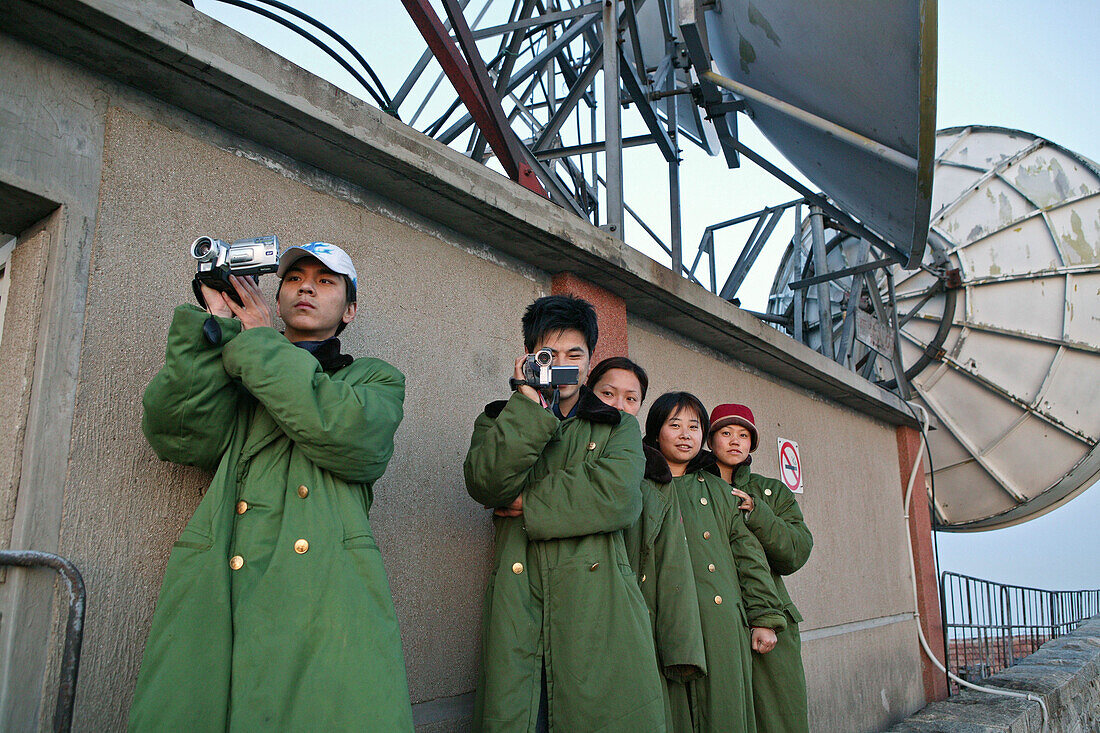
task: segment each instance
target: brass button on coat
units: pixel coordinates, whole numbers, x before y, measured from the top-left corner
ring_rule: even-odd
[[[242,568],[244,564],[244,560],[242,556],[236,555],[229,559],[229,565],[232,570],[238,570]]]
[[[512,567],[512,572],[518,575],[523,572],[523,564],[519,562],[515,562]]]
[[[714,596],[714,601],[716,605],[721,605],[722,601],[722,597],[719,595]]]
[[[294,544],[294,548],[295,552],[299,554],[303,554],[307,552],[309,548],[309,542],[305,539],[298,539]]]
[[[303,499],[307,497],[309,493],[309,489],[304,485],[300,485],[297,489],[297,493],[299,497]]]
[[[764,490],[764,494],[767,496],[771,496],[773,492],[772,491],[770,488]]]
[[[249,508],[248,502],[241,500],[236,505],[236,513],[240,515],[245,513]]]
[[[705,477],[704,479],[703,475],[699,474],[697,477],[698,482],[703,483],[705,482]]]
[[[641,581],[644,582],[646,581],[646,576],[644,573],[641,577]]]
[[[703,539],[709,539],[711,533],[708,531],[704,531],[703,535]]]
[[[709,503],[706,497],[701,497],[700,500],[700,504],[705,506]]]
[[[599,566],[599,562],[596,562],[591,565],[590,570],[591,571],[595,571],[597,570]]]
[[[708,565],[708,571],[712,573],[716,571],[716,565],[712,563]]]
[[[587,446],[587,450],[591,451],[595,449],[597,444],[594,442],[589,442]]]

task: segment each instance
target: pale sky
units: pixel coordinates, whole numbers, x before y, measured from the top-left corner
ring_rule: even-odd
[[[1095,0],[1061,0],[1057,2],[950,0],[939,3],[939,72],[937,129],[974,123],[1014,128],[1046,138],[1093,161],[1100,160],[1100,117],[1097,113],[1097,71],[1100,67],[1100,3]],[[979,533],[938,533],[941,568],[1006,583],[1053,589],[1100,588],[1100,533],[1094,529],[1100,513],[1100,490],[1094,487],[1062,508],[1014,528]],[[686,142],[683,168],[684,258],[691,262],[705,226],[797,197],[787,187],[748,164],[734,172]],[[372,64],[392,96],[425,46],[402,7],[393,0],[312,0],[308,3],[286,0],[342,33]],[[215,0],[196,0],[195,6],[252,37],[291,60],[364,99],[368,97],[351,77],[314,47],[276,24]],[[663,161],[652,147],[627,150],[624,165],[627,202],[651,218],[646,221],[667,240],[667,193]],[[793,230],[793,219],[783,221],[738,294],[747,308],[764,310],[776,267]],[[724,278],[748,232],[729,229],[717,239],[719,283]],[[742,116],[740,129],[747,144],[774,160],[779,157]],[[655,258],[667,262],[656,246],[628,226],[627,241]],[[467,11],[468,19],[482,7],[482,0],[473,0]],[[408,121],[416,107],[401,107],[401,117]],[[439,69],[433,62],[424,76],[432,80]],[[634,134],[626,121],[623,134]],[[511,4],[497,0],[501,9]]]

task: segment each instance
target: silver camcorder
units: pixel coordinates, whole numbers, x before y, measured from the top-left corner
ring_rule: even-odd
[[[553,352],[548,348],[543,348],[535,353],[526,355],[522,368],[522,371],[526,384],[537,389],[546,389],[560,386],[577,384],[579,380],[579,367],[573,366],[553,366]]]
[[[200,283],[226,294],[239,304],[241,301],[229,279],[229,275],[246,276],[256,276],[277,271],[279,263],[279,243],[275,234],[257,237],[237,240],[229,243],[207,236],[199,236],[191,246],[191,256],[198,262],[198,269],[192,284],[195,294],[201,305],[206,306],[201,293]]]

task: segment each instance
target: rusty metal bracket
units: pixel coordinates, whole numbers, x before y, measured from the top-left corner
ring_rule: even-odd
[[[53,730],[59,733],[70,731],[71,726],[82,639],[86,597],[86,592],[81,573],[71,561],[58,555],[39,551],[19,550],[0,550],[0,565],[32,568],[37,567],[47,567],[57,571],[66,584],[69,596],[69,607],[59,681],[59,687],[54,719]]]

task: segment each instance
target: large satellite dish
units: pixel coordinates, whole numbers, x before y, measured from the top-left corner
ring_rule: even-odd
[[[723,1],[705,14],[705,41],[719,73],[736,83],[723,85],[742,99],[754,123],[783,155],[845,212],[852,214],[898,249],[907,267],[916,267],[921,261],[926,241],[932,192],[936,86],[936,3],[932,0],[863,3],[853,12],[840,12],[830,3]],[[690,13],[694,0],[681,0],[681,13]]]
[[[900,359],[915,401],[927,407],[934,430],[928,436],[934,467],[936,521],[940,528],[960,531],[994,529],[1026,521],[1064,504],[1100,479],[1100,230],[1100,171],[1096,164],[1035,135],[1003,128],[970,126],[939,132],[929,245],[922,268],[907,272],[894,267]],[[795,305],[789,284],[810,275],[808,233],[789,247],[773,286],[770,313],[788,313]],[[851,367],[868,363],[867,355],[888,353],[894,344],[879,332],[887,322],[865,301],[856,315]],[[838,230],[827,242],[828,271],[838,271],[861,259],[863,242]],[[802,304],[806,344],[820,346],[819,291],[809,288]],[[845,322],[854,276],[830,281],[830,320]],[[871,376],[897,389],[896,375],[887,359],[879,358]],[[877,292],[867,293],[871,300],[883,300],[885,274],[879,271]]]

